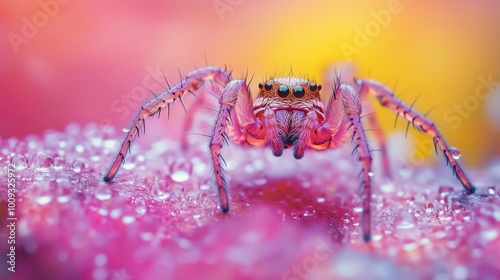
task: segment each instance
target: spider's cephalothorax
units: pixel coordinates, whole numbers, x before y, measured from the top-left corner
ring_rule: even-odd
[[[259,84],[259,94],[253,102],[246,80],[234,80],[226,70],[218,67],[207,67],[193,71],[186,76],[176,85],[169,88],[142,106],[128,131],[117,155],[104,176],[104,181],[111,182],[124,160],[132,142],[144,126],[145,118],[156,114],[186,94],[207,88],[202,86],[208,82],[212,87],[211,91],[218,95],[220,107],[211,132],[209,146],[222,212],[229,212],[229,202],[220,153],[222,147],[229,137],[237,144],[256,146],[269,146],[276,157],[282,155],[284,149],[293,149],[293,156],[298,159],[302,158],[306,149],[322,150],[336,147],[343,143],[351,136],[362,168],[361,178],[362,220],[362,234],[365,241],[369,241],[371,234],[371,209],[370,204],[371,194],[372,158],[361,120],[362,104],[369,106],[366,102],[368,93],[373,94],[383,106],[390,109],[422,131],[431,135],[435,144],[442,149],[455,174],[466,190],[471,193],[476,191],[439,131],[431,120],[415,111],[409,106],[400,101],[387,87],[375,81],[366,79],[353,81],[342,85],[338,76],[328,102],[324,105],[320,98],[321,85],[305,79],[289,77],[271,79]],[[385,142],[381,130],[375,130],[382,154],[382,167],[386,175],[390,174]],[[378,126],[372,114],[367,117],[373,126]],[[187,119],[192,122],[192,117]]]
[[[281,156],[284,149],[294,148],[294,157],[298,159],[302,158],[304,154],[304,148],[300,141],[301,133],[305,127],[309,113],[314,114],[319,121],[324,121],[323,104],[320,99],[319,93],[322,86],[308,80],[293,78],[276,78],[259,84],[259,93],[257,98],[255,99],[253,108],[256,121],[245,126],[246,136],[246,141],[251,145],[262,145],[268,141],[275,156]],[[328,146],[329,137],[320,140],[315,143],[307,142],[308,145],[317,149],[326,149]],[[278,137],[274,137],[274,132],[271,134],[265,133],[270,129],[276,131]]]

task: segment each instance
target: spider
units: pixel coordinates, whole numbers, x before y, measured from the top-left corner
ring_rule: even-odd
[[[376,81],[368,79],[355,80],[350,83],[341,83],[340,74],[336,77],[332,92],[326,105],[320,100],[321,85],[306,79],[294,77],[273,78],[258,84],[259,94],[253,102],[249,87],[246,79],[233,79],[228,71],[222,68],[209,66],[188,73],[179,83],[171,87],[144,104],[140,109],[125,137],[117,154],[103,178],[105,182],[111,182],[118,171],[134,139],[145,126],[145,118],[157,114],[166,107],[170,110],[170,104],[190,93],[194,95],[197,90],[206,90],[205,85],[212,86],[211,91],[218,96],[220,107],[210,134],[209,148],[218,192],[220,208],[223,213],[229,212],[229,200],[222,162],[221,151],[223,144],[227,144],[229,139],[238,144],[253,146],[269,146],[275,156],[280,157],[285,149],[292,149],[294,158],[301,159],[307,149],[322,150],[334,148],[344,144],[350,135],[362,167],[361,174],[362,223],[361,228],[363,239],[369,243],[371,236],[371,198],[372,158],[361,120],[362,102],[368,107],[367,97],[369,93],[373,94],[381,105],[390,109],[420,130],[431,135],[435,144],[441,148],[458,179],[469,193],[476,191],[439,131],[431,120],[415,111],[396,97],[387,87]],[[382,133],[377,129],[377,137],[381,143],[384,173],[389,174],[389,165]]]

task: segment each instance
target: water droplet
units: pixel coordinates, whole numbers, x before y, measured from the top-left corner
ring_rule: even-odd
[[[325,198],[321,197],[318,197],[317,200],[318,203],[322,203],[325,202]]]
[[[399,229],[409,229],[414,228],[416,223],[415,218],[414,216],[407,213],[404,213],[395,219],[395,221],[396,227]]]
[[[128,133],[130,130],[130,128],[122,128],[122,130],[124,133]]]
[[[135,163],[130,161],[126,161],[128,162],[125,162],[122,166],[123,169],[127,170],[131,170],[135,167]]]
[[[171,178],[176,182],[184,182],[188,180],[189,179],[192,172],[192,164],[188,161],[181,161],[174,163],[171,167]]]
[[[22,155],[18,154],[11,158],[10,163],[15,166],[13,167],[17,170],[23,170],[27,168],[28,166],[28,162],[27,158]]]
[[[72,164],[72,169],[73,171],[78,173],[81,172],[84,167],[84,163],[78,160],[75,160]]]
[[[350,215],[347,213],[345,213],[343,218],[343,222],[346,224],[350,223]]]
[[[374,176],[374,172],[370,172],[372,171],[368,172],[368,176],[373,177]]]
[[[69,202],[71,197],[72,191],[69,187],[64,186],[60,186],[57,191],[57,196],[56,200],[60,203],[65,203]]]
[[[120,217],[122,213],[122,209],[118,208],[117,208],[110,210],[110,217],[114,219],[116,219]]]
[[[443,197],[447,195],[452,192],[453,192],[453,187],[449,186],[440,186],[438,190],[440,196]]]
[[[494,228],[490,228],[492,229],[488,229],[481,231],[481,236],[485,242],[486,243],[488,243],[494,240],[499,236],[499,232],[498,229]]]
[[[416,217],[420,217],[422,213],[420,209],[416,209],[413,211],[413,215]]]
[[[402,164],[398,170],[399,175],[404,178],[410,178],[413,174],[413,169],[409,167],[405,164]]]
[[[122,218],[122,222],[125,224],[130,224],[134,222],[135,221],[135,217],[133,216],[128,215],[124,215]]]
[[[65,162],[64,158],[58,156],[54,158],[53,169],[56,170],[62,170],[64,168]]]
[[[34,155],[32,164],[36,171],[47,172],[49,171],[53,163],[53,161],[51,157],[45,153],[43,152],[38,152]]]
[[[34,185],[35,189],[34,192],[35,196],[34,198],[36,203],[41,205],[45,205],[51,202],[53,198],[52,193],[49,188],[48,183],[44,182],[41,182]]]
[[[432,213],[434,210],[434,205],[431,203],[426,203],[424,206],[425,211],[428,213]]]
[[[413,240],[405,240],[407,241],[403,241],[403,247],[402,245],[403,250],[408,252],[409,251],[413,251],[417,249],[418,248],[418,244]]]
[[[459,150],[455,148],[450,148],[449,150],[452,156],[455,160],[459,160],[461,156],[461,154]]]
[[[170,195],[168,192],[170,188],[168,183],[164,180],[159,180],[155,182],[154,182],[151,189],[151,194],[155,200],[159,201],[163,201],[170,197]]]
[[[101,253],[101,254],[96,255],[95,259],[94,257],[94,262],[96,266],[104,266],[107,262],[107,256],[105,254]]]
[[[458,265],[453,271],[453,278],[458,280],[467,279],[468,279],[469,274],[468,269],[466,266],[462,265]]]
[[[311,217],[315,215],[315,210],[313,206],[311,205],[307,205],[309,206],[306,206],[302,214],[305,217]]]
[[[139,197],[137,198],[136,198],[134,202],[135,210],[138,214],[142,215],[146,213],[147,207],[146,209],[146,204],[143,198]]]
[[[496,187],[494,186],[489,186],[487,189],[487,193],[491,196],[495,195],[496,191]]]
[[[112,192],[108,185],[102,182],[99,182],[99,183],[95,190],[95,195],[97,199],[102,200],[107,200],[111,198],[112,194]]]
[[[79,144],[75,146],[75,151],[79,153],[83,153],[85,150],[85,149],[83,145],[82,145]]]
[[[201,190],[205,191],[210,189],[210,186],[207,184],[204,184],[200,185],[200,190]]]
[[[386,193],[390,193],[395,191],[395,187],[393,183],[392,182],[388,182],[386,183],[381,185],[381,191]]]

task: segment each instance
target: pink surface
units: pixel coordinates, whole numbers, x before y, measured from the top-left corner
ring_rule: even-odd
[[[359,224],[360,206],[358,195],[358,163],[350,154],[352,148],[348,145],[333,151],[308,153],[301,161],[294,160],[289,150],[280,158],[274,158],[268,150],[257,149],[247,150],[232,144],[224,149],[232,211],[226,215],[219,213],[204,136],[191,137],[192,145],[186,153],[181,153],[176,142],[148,137],[138,140],[113,184],[102,184],[102,175],[116,150],[117,138],[122,136],[112,129],[99,130],[95,125],[80,126],[72,125],[62,132],[49,131],[41,135],[21,140],[13,138],[0,140],[1,180],[5,182],[9,173],[8,162],[15,164],[16,203],[14,213],[16,219],[16,273],[7,272],[6,261],[1,262],[0,277],[15,279],[364,279],[414,279],[438,277],[458,279],[497,279],[500,271],[497,261],[500,257],[500,217],[499,162],[478,170],[467,170],[479,189],[476,194],[468,196],[443,162],[411,169],[396,166],[393,182],[383,179],[377,170],[374,178],[373,215],[373,240],[369,245],[361,241]],[[2,225],[7,211],[7,185],[1,184]],[[2,260],[6,259],[5,241],[9,233],[2,227]],[[153,122],[150,131],[158,130]],[[398,149],[398,145],[391,145],[392,150]]]

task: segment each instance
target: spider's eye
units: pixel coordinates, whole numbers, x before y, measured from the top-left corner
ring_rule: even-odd
[[[305,93],[304,89],[300,86],[296,86],[294,89],[293,93],[296,98],[302,98],[305,94]]]
[[[322,87],[319,83],[318,86],[318,91],[322,89]]]
[[[288,87],[287,87],[283,85],[279,87],[278,91],[278,95],[282,98],[284,98],[288,96],[289,92],[289,91]]]
[[[264,85],[262,84],[264,83],[259,83],[258,85],[259,89],[262,89]]]
[[[270,83],[266,83],[265,85],[265,89],[266,91],[270,91],[272,88],[272,84]]]
[[[310,90],[313,92],[315,92],[317,89],[318,88],[316,84],[315,83],[311,83],[310,86]]]

